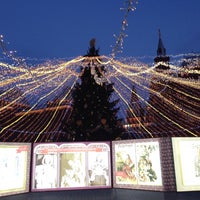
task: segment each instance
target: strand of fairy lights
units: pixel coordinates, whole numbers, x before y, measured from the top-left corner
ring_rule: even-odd
[[[32,110],[34,109],[40,100],[44,99],[43,98],[42,96],[38,101],[38,102],[37,102],[27,111],[25,112],[24,117],[25,116],[25,114],[26,114]],[[4,109],[13,104],[13,103],[12,101],[11,103],[3,107],[2,109]],[[16,123],[21,119],[24,118],[22,117],[12,123],[12,125]],[[39,87],[37,86],[33,88],[29,91],[32,92],[35,88]],[[20,97],[14,101],[14,103],[20,98]]]
[[[161,80],[161,78],[165,80],[167,80],[178,83],[184,85],[192,87],[198,89],[200,89],[199,81],[192,80],[180,78],[178,77],[174,77],[167,74],[165,74],[154,71],[153,74],[154,76],[160,78]]]
[[[182,91],[178,89],[173,87],[173,89],[170,85],[159,82],[157,83],[160,85],[165,86],[171,89],[171,90],[175,90],[174,91],[184,95],[193,99],[196,100],[200,101],[200,97],[195,97],[195,96],[188,93]],[[139,78],[143,78],[143,79],[145,78],[141,77]]]
[[[35,75],[36,71],[32,70],[28,70],[24,68],[24,60],[19,59],[14,56],[13,52],[10,51],[9,53],[6,48],[6,47],[3,42],[3,36],[1,35],[0,39],[0,44],[2,48],[3,52],[3,54],[15,61],[16,61],[18,65],[17,67],[13,67],[12,65],[4,64],[5,63],[0,63],[0,66],[6,67],[10,69],[15,71],[24,72],[24,73],[28,71],[28,73],[30,76],[30,78],[33,78],[33,75]],[[14,83],[18,80],[22,81],[24,79],[25,81],[27,74],[23,74],[25,75],[20,75],[16,77],[8,79],[4,79],[3,82],[0,83],[1,86],[4,86],[8,84]],[[70,60],[69,62],[65,62],[64,65],[56,69],[53,69],[57,71],[60,70],[70,64],[72,64],[76,62],[79,62],[84,59],[81,57]],[[19,67],[21,66],[19,65],[22,61],[23,67]],[[37,68],[37,70],[41,71],[41,68]],[[49,73],[53,73],[52,71],[50,72],[48,71]],[[48,72],[46,71],[45,71],[46,74]],[[37,74],[38,76],[38,71]],[[37,79],[37,81],[36,84],[38,81]],[[36,80],[35,78],[34,80]]]
[[[130,87],[129,89],[131,90]]]
[[[123,69],[123,68],[119,66],[124,66],[121,62],[120,65],[114,66],[116,65],[112,65],[113,68],[119,73],[123,75],[132,76],[136,76],[140,74],[146,74],[150,73],[149,74],[153,73],[154,76],[158,76],[160,78],[168,79],[175,82],[182,84],[186,84],[185,85],[197,88],[200,88],[200,86],[198,82],[198,81],[187,80],[177,77],[170,76],[169,74],[165,74],[157,72],[154,70],[156,67],[156,65],[152,67],[151,67],[148,69],[140,72],[136,72],[134,73],[129,71],[132,69],[132,67],[133,66],[129,65],[130,68],[129,68],[130,70],[128,71]],[[128,65],[126,65],[126,69],[127,67]]]
[[[70,61],[66,62],[64,62],[64,63],[60,65],[56,68],[52,70],[49,70],[46,68],[40,68],[36,70],[32,70],[32,74],[36,75],[37,79],[37,81],[40,81],[39,77],[45,75],[49,73],[49,74],[52,73],[59,72],[65,69],[67,70],[66,67],[71,65],[75,63],[78,63],[84,59],[82,58],[77,58]],[[1,86],[4,86],[8,84],[14,83],[18,80],[23,81],[21,80],[26,80],[27,78],[26,74],[22,74],[24,75],[19,75],[19,76],[4,80],[1,82],[0,83]],[[24,71],[23,69],[19,68],[17,69],[20,71]],[[5,65],[2,66],[7,66],[7,67],[9,66],[5,64]],[[40,70],[42,69],[42,71]],[[70,72],[72,72],[71,70]]]
[[[6,68],[7,68],[11,70],[22,72],[28,72],[23,68],[19,67],[15,67],[12,65],[1,62],[0,61],[0,66]]]
[[[71,61],[66,63],[65,61],[64,66],[66,66],[69,65],[71,63],[77,62],[77,59],[75,59]],[[61,68],[58,70],[57,71],[59,71],[64,69],[60,69],[64,67],[62,65]],[[17,86],[21,86],[22,84],[19,84]],[[55,72],[54,72],[54,76],[55,76]],[[22,77],[20,77],[20,79],[22,79]],[[81,60],[79,59],[78,62]],[[28,85],[30,82],[28,82]],[[14,78],[13,80],[15,80]],[[42,81],[44,81],[44,79]],[[49,77],[46,77],[49,78]],[[82,60],[82,59],[81,59]],[[70,74],[70,73],[69,73]],[[19,77],[18,78],[19,78]],[[25,84],[26,84],[26,83]]]
[[[144,126],[135,114],[132,110],[129,104],[126,100],[121,94],[115,87],[113,87],[115,91],[124,102],[127,106],[134,117],[142,128],[152,137],[153,137],[152,133]]]
[[[0,134],[6,129],[12,126],[18,122],[20,120],[32,110],[34,109],[34,106],[35,108],[37,104],[42,100],[48,96],[53,93],[60,87],[61,87],[61,84],[62,86],[71,75],[67,75],[69,76],[62,82],[57,86],[59,87],[57,87],[53,90],[47,94],[39,98],[39,100],[27,111],[20,117],[16,120],[5,127],[1,129],[3,130],[0,131]]]
[[[147,87],[143,85],[138,82],[137,83],[137,84],[144,88],[153,94],[156,94],[154,95],[158,96],[166,102],[173,106],[174,107],[178,110],[192,117],[200,120],[200,116],[194,115],[191,113],[186,111],[177,105],[166,98],[159,92],[152,89],[148,88]]]
[[[42,133],[40,135],[44,133],[45,133],[45,132],[39,131],[40,130],[42,130],[37,128],[37,126],[34,131],[35,132],[31,132],[32,135],[30,141],[33,141],[34,136],[38,134],[38,131],[40,132],[39,133]],[[55,118],[57,110],[59,110],[60,108],[60,106],[57,106],[56,109],[56,111],[53,112],[53,116],[51,118],[51,122],[53,125],[53,119]],[[48,128],[47,124],[49,123],[49,125],[51,125],[49,122],[49,119],[46,120],[48,121],[44,121],[46,119],[42,120],[43,122],[43,126],[44,124],[46,129]],[[47,133],[51,133],[49,132],[47,132]],[[39,141],[38,138],[37,141]],[[59,104],[61,104],[60,102]],[[42,140],[41,138],[40,140]]]
[[[196,115],[192,115],[194,114],[188,112],[184,110],[180,107],[174,103],[170,101],[162,95],[161,96],[160,92],[153,90],[143,85],[141,85],[138,81],[137,84],[144,88],[146,88],[144,89],[151,92],[151,93],[156,95],[163,99],[166,103],[167,102],[176,108],[176,109],[181,111],[187,114],[192,117],[199,119],[200,119],[200,117]],[[165,84],[165,85],[158,82],[159,85],[162,85],[167,87],[168,85]],[[129,79],[133,82],[135,82],[135,80],[131,79]],[[143,77],[139,77],[142,79],[143,79]],[[200,100],[198,98],[194,98],[196,99]],[[172,87],[171,89],[173,89]],[[187,96],[189,96],[188,94]]]
[[[138,0],[127,0],[124,5],[124,8],[120,8],[120,10],[125,10],[125,12],[122,22],[121,29],[118,37],[115,33],[114,36],[116,39],[115,45],[113,46],[111,55],[113,59],[115,57],[117,53],[121,53],[123,48],[123,42],[125,37],[127,37],[126,30],[128,26],[128,19],[127,21],[128,16],[131,11],[134,12],[136,10],[136,6],[134,5],[138,4]]]
[[[27,66],[27,65],[24,58],[19,58],[15,56],[16,51],[9,51],[6,46],[4,42],[3,35],[0,35],[0,46],[4,55],[16,62],[16,66],[22,66],[22,68],[28,72],[33,79],[36,79],[32,73]]]
[[[122,71],[118,71],[122,73],[124,72]]]
[[[30,90],[25,91],[23,95],[17,98],[12,102],[11,102],[7,105],[2,108],[0,108],[0,112],[3,108],[4,109],[8,107],[15,103],[19,100],[21,99],[19,98],[25,97],[25,95],[32,92],[36,89],[40,87],[42,85],[38,86],[38,85],[34,87],[29,89]],[[45,78],[49,81],[50,81],[56,78],[56,74],[54,72],[53,76],[52,74],[51,77],[49,76]],[[45,85],[46,83],[45,84],[46,80],[44,78],[42,84]],[[4,96],[6,93],[5,91]],[[9,91],[8,89],[7,93]],[[59,75],[58,73],[57,76]]]
[[[141,98],[144,102],[144,99],[136,93],[133,91],[132,90],[129,86],[124,83],[125,85],[126,90],[128,88],[129,91],[128,94],[132,94],[131,93],[137,96],[139,101],[139,98],[141,101]],[[128,105],[128,109],[131,114],[137,121],[137,123],[139,119],[138,118],[137,120],[138,116],[135,117],[134,110],[132,110],[136,108],[131,106],[133,106],[130,102],[130,105]],[[124,97],[122,96],[126,97],[127,100],[127,96],[126,94],[122,94],[122,93],[126,93],[124,88],[121,88],[121,87],[118,83],[117,87],[118,89],[118,94],[120,93],[121,96]],[[119,79],[120,81],[118,81],[119,84],[121,81],[121,83],[123,87],[123,81],[122,81]],[[151,132],[148,127],[145,128],[150,132]],[[128,127],[132,127],[132,123],[131,125],[128,125]],[[139,122],[139,127],[141,127],[141,125]],[[154,131],[152,131],[152,134],[156,132]],[[138,130],[141,131],[141,129]],[[141,133],[140,131],[139,133]],[[144,127],[144,124],[143,125]]]
[[[10,106],[14,105],[20,98],[19,96],[16,100],[15,98],[15,101],[13,101],[6,105],[1,108],[1,112],[3,110],[5,110]],[[9,90],[3,93],[2,96],[8,95],[6,94],[9,93],[13,88],[14,90],[14,87]],[[46,77],[46,79],[50,80],[56,77],[55,76],[54,74],[53,76],[49,77],[51,76]],[[30,92],[34,94],[35,87],[32,91],[32,88]],[[2,119],[7,117],[5,116],[3,117],[2,118]],[[42,80],[45,82],[45,79]],[[21,96],[22,98],[24,97],[22,96]],[[10,120],[12,120],[11,118]]]
[[[32,90],[34,90],[40,87],[42,85],[38,86],[40,85],[36,85],[36,86],[26,91],[25,91],[23,95],[17,98],[12,102],[11,102],[7,105],[2,108],[0,108],[0,112],[2,109],[5,109],[15,103],[19,100],[20,100],[20,98],[27,96],[25,95],[34,91]],[[48,80],[49,81],[55,78],[55,74],[53,74],[50,80],[50,75],[48,78],[47,76]],[[5,96],[8,91],[9,93],[9,90],[5,92],[4,94]],[[45,80],[46,79],[42,80],[45,81]],[[45,82],[42,83],[45,84]]]
[[[167,100],[167,99],[163,97],[161,98],[164,98],[165,102],[166,101],[180,111],[185,113],[192,117],[199,119],[199,115],[198,117],[194,111],[192,114],[190,110],[190,112],[186,112],[188,111],[181,108],[183,107],[180,107],[174,103],[172,103],[172,102]],[[156,94],[159,95],[159,93]]]
[[[106,65],[112,65],[110,66],[114,69],[112,73],[110,73],[110,75],[111,77],[117,75],[115,74],[123,76],[127,79],[129,77],[136,76],[134,77],[139,77],[138,75],[143,74],[143,73],[140,73],[140,70],[142,71],[142,69],[137,69],[138,68],[132,65],[118,64],[120,63],[115,62],[116,68],[113,68],[114,65],[109,64],[112,63],[108,60],[106,63],[102,62],[101,64],[103,63]],[[145,72],[144,74],[149,74],[150,76],[153,71],[155,77],[155,74],[158,78],[162,78],[162,79],[166,80],[170,78],[176,78],[173,80],[177,80],[177,77],[172,77],[168,75],[170,74],[166,74],[162,77],[163,76],[159,74],[161,73],[154,72],[153,69],[157,66],[152,66],[150,70],[146,71]],[[192,86],[195,88],[196,88],[197,82],[194,82],[190,80],[181,79],[175,82],[182,84],[183,82],[181,81],[184,81],[185,85],[188,86]],[[58,67],[58,68],[62,69],[58,72],[60,73],[63,73],[63,70],[67,68],[65,65],[63,65]],[[39,75],[39,74],[43,74],[43,73],[40,72],[41,69],[40,68],[37,68],[35,73]],[[69,70],[68,68],[67,71],[64,73],[73,73],[74,69],[72,68]],[[135,71],[139,71],[139,73],[139,74],[132,73],[133,67]],[[126,74],[124,73],[126,69],[126,72],[128,69],[128,73]],[[44,75],[45,76],[49,73],[44,73]],[[54,74],[53,70],[51,69],[52,70],[51,73]],[[75,64],[79,64],[79,60],[78,62]],[[116,70],[119,67],[120,70]],[[77,75],[77,73],[72,74],[75,75]],[[56,67],[57,66],[50,66],[52,67]],[[72,65],[76,63],[74,61],[74,63]],[[81,58],[82,60],[84,59],[82,58]],[[189,93],[188,96],[190,95],[191,96]],[[115,72],[117,71],[117,73]],[[70,65],[69,66],[70,68]]]
[[[195,97],[195,96],[188,93],[182,91],[176,88],[173,88],[169,85],[165,83],[161,83],[160,81],[156,81],[156,83],[164,87],[166,87],[172,90],[182,94],[193,99],[194,100],[200,101],[200,98],[199,97]],[[145,78],[141,76],[140,75],[140,79],[145,80]],[[146,88],[148,89],[147,86]],[[151,82],[151,79],[150,80]]]
[[[154,65],[154,66],[147,69],[145,70],[137,68],[139,67],[134,67],[134,69],[140,70],[140,72],[130,72],[133,68],[133,66],[131,65],[124,64],[120,62],[114,60],[110,60],[110,62],[105,63],[101,62],[98,60],[101,64],[109,64],[113,63],[116,64],[111,66],[117,71],[115,72],[117,72],[123,75],[132,76],[136,76],[142,74],[146,74],[152,72],[154,75],[155,77],[156,75],[160,78],[171,79],[169,80],[174,81],[178,83],[184,84],[188,86],[191,86],[196,88],[200,88],[198,82],[193,82],[190,80],[182,80],[181,78],[173,77],[167,74],[165,74],[159,73],[154,70],[158,65]],[[127,71],[123,70],[124,67],[126,70]],[[128,68],[129,70],[128,72],[127,70]],[[120,65],[120,69],[119,67]],[[178,68],[177,66],[176,68]],[[115,66],[116,65],[118,66]],[[111,75],[112,77],[112,74]]]
[[[46,125],[40,132],[34,142],[38,142],[37,141],[40,136],[47,128],[51,123],[55,116],[58,110],[58,108],[70,93],[72,89],[76,83],[77,78],[72,85],[70,89],[66,94],[60,101],[57,107],[56,108],[56,109],[53,115],[49,121]]]
[[[139,99],[140,99],[144,102],[154,110],[161,115],[166,119],[174,124],[180,128],[186,131],[192,135],[194,136],[198,136],[190,131],[191,130],[186,129],[179,124],[175,122],[164,114],[165,113],[162,113],[152,105],[139,95],[135,93],[135,95],[137,95]],[[117,80],[123,84],[121,85],[123,85],[131,92],[132,92],[131,88],[130,88],[122,81],[117,77],[116,78]]]
[[[56,115],[57,111],[58,111],[60,106],[64,100],[65,100],[72,90],[76,82],[77,78],[76,77],[76,81],[75,79],[70,89],[60,101],[59,102],[57,107],[56,105],[56,109],[53,114],[50,120],[48,118],[48,121],[44,128],[39,132],[37,138],[36,137],[35,142],[39,140],[38,139],[42,133],[45,133],[45,131],[51,124]]]

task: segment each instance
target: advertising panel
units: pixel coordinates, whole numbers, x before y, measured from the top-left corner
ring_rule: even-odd
[[[97,143],[93,143],[39,143],[34,145],[33,154],[33,160],[32,183],[32,191],[53,190],[79,189],[106,188],[111,188],[111,171],[110,148],[110,142],[101,142]]]
[[[159,143],[158,141],[154,141],[150,142],[146,141],[148,142],[136,143],[136,156],[137,166],[138,184],[141,185],[147,185],[158,186],[162,186],[161,167],[160,154]]]
[[[0,196],[5,196],[13,194],[24,193],[29,191],[30,173],[30,166],[31,148],[31,144],[25,143],[0,143]]]
[[[177,191],[199,191],[200,189],[200,138],[196,138],[188,137],[187,138],[183,137],[180,137],[176,138],[172,138],[173,150],[174,157],[175,171],[176,179]]]
[[[122,188],[149,189],[162,190],[163,186],[162,179],[161,167],[160,152],[159,141],[155,140],[156,141],[148,140],[126,140],[122,141],[112,141],[113,153],[113,183],[114,187]]]

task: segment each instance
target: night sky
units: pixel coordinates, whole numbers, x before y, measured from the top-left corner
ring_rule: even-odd
[[[32,0],[0,0],[1,11],[0,12],[0,32],[4,37],[8,49],[17,51],[17,55],[26,58],[68,58],[86,54],[89,46],[89,39],[96,38],[96,47],[100,49],[100,55],[110,55],[112,48],[115,44],[115,39],[113,34],[119,35],[125,11],[119,9],[124,7],[125,0]],[[127,57],[130,56],[136,57],[145,56],[155,56],[158,42],[158,29],[160,29],[162,38],[168,55],[186,54],[191,52],[200,53],[200,48],[199,44],[200,38],[200,28],[199,24],[200,14],[200,0],[138,0],[137,8],[135,12],[130,12],[127,19],[128,25],[126,32],[128,36],[124,39],[123,52],[117,56]]]

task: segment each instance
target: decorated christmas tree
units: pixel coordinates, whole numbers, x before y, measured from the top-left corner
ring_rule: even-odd
[[[119,108],[117,104],[119,100],[113,98],[113,84],[108,82],[105,75],[106,72],[105,67],[98,62],[97,58],[100,59],[99,50],[95,48],[95,39],[90,40],[90,47],[81,66],[80,79],[76,84],[72,92],[73,104],[73,110],[69,121],[64,124],[64,131],[67,135],[68,141],[105,141],[119,139],[123,139],[124,133],[124,129],[121,124],[121,119],[119,119],[117,115]]]

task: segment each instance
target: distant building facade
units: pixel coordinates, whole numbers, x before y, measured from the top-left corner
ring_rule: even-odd
[[[185,136],[189,137],[196,136],[200,136],[200,91],[199,87],[194,87],[189,84],[182,84],[182,81],[187,78],[193,79],[195,80],[199,79],[199,68],[200,70],[199,59],[200,57],[187,58],[182,64],[178,73],[178,78],[176,74],[170,74],[170,57],[166,55],[166,50],[163,44],[161,37],[160,30],[159,33],[159,38],[157,51],[157,55],[154,60],[154,69],[155,73],[152,72],[152,75],[149,86],[149,95],[148,102],[145,107],[142,107],[135,90],[133,85],[132,96],[130,104],[131,109],[127,109],[127,122],[126,126],[132,133],[135,136],[143,138],[144,137],[174,137]],[[185,72],[181,67],[188,69],[188,68],[196,70],[186,74],[187,70]],[[166,76],[170,76],[172,79],[163,78]],[[173,82],[173,78],[177,79]]]

